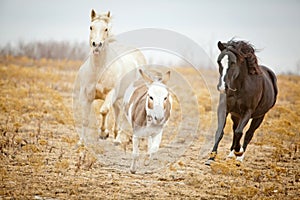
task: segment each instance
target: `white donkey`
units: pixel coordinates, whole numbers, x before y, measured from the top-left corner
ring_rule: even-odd
[[[123,102],[126,116],[133,129],[133,135],[132,139],[133,143],[133,150],[132,154],[133,158],[132,163],[130,169],[131,173],[135,173],[137,168],[137,162],[139,155],[139,138],[144,137],[148,137],[148,155],[151,160],[152,154],[158,151],[160,143],[161,143],[163,128],[170,116],[172,104],[172,98],[165,84],[170,78],[170,70],[161,78],[156,80],[151,77],[140,69],[139,72],[142,78],[132,83],[127,89],[124,95]]]
[[[93,9],[91,12],[90,39],[89,40],[91,51],[89,56],[85,62],[80,68],[78,77],[79,77],[80,84],[79,101],[82,107],[82,127],[79,144],[82,144],[85,136],[87,132],[87,128],[89,124],[89,116],[91,109],[92,102],[96,99],[105,100],[100,109],[100,113],[102,116],[102,123],[99,130],[101,139],[105,139],[109,136],[109,132],[107,128],[107,115],[112,105],[112,97],[116,83],[120,78],[128,72],[146,63],[145,58],[139,50],[135,49],[131,49],[130,53],[125,55],[120,58],[115,60],[111,66],[107,66],[110,61],[111,55],[108,54],[117,50],[112,48],[112,43],[115,41],[111,35],[110,31],[111,27],[111,17],[110,12],[102,14],[97,14]],[[119,114],[120,108],[114,103],[115,118]],[[115,123],[114,130],[114,138],[118,133],[118,124]]]

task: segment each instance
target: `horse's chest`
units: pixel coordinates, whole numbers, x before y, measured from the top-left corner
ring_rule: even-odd
[[[227,98],[227,112],[230,113],[242,114],[243,113],[247,110],[247,104],[242,100],[244,99],[237,96],[230,96],[228,97]]]

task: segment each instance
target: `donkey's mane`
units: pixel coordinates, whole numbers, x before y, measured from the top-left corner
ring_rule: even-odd
[[[231,51],[232,49],[234,53],[236,53],[240,60],[241,59],[245,59],[247,64],[249,74],[260,74],[262,73],[259,66],[257,62],[257,58],[255,54],[256,50],[253,45],[248,42],[244,41],[242,41],[230,40],[227,44],[227,49],[228,47]]]

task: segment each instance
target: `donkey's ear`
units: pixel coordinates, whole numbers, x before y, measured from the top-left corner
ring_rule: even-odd
[[[171,71],[169,71],[165,73],[162,79],[162,83],[165,84],[170,80],[170,77]]]
[[[110,11],[108,11],[107,16],[109,18],[111,16]]]
[[[91,14],[90,18],[91,16],[91,21],[93,21],[97,14],[96,13],[94,9],[92,9]]]
[[[220,51],[222,51],[226,48],[223,43],[219,41],[217,45]]]
[[[139,69],[139,72],[144,80],[149,83],[151,83],[149,84],[153,83],[153,81],[150,76],[145,73],[144,72],[142,69]]]

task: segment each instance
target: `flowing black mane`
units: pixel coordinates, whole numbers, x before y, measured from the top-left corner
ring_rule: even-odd
[[[239,41],[231,40],[226,44],[227,48],[235,53],[240,61],[245,60],[247,65],[249,74],[253,75],[254,74],[260,74],[262,73],[259,66],[257,62],[257,58],[255,54],[256,50],[253,45],[248,42],[243,41]]]

